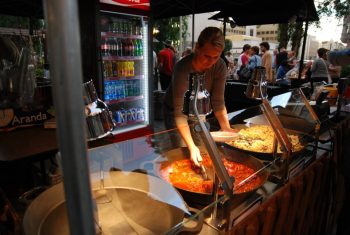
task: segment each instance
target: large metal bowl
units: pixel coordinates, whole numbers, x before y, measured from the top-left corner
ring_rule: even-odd
[[[189,210],[182,198],[174,188],[163,180],[152,176],[134,172],[110,172],[110,176],[106,180],[107,187],[102,190],[97,190],[95,196],[101,192],[106,196],[110,197],[111,201],[106,203],[97,204],[98,210],[98,224],[101,225],[102,234],[164,234],[177,225],[183,222],[186,216],[191,214]],[[64,235],[69,234],[69,225],[63,187],[61,183],[40,194],[30,205],[25,213],[23,223],[26,235]],[[197,221],[197,225],[187,228],[181,225],[177,232],[185,231],[197,233],[201,230],[203,222],[202,215]]]

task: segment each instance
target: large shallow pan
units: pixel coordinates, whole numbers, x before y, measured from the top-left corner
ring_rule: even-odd
[[[254,192],[263,185],[266,181],[268,177],[268,173],[267,169],[263,169],[265,165],[260,161],[252,157],[247,154],[236,151],[226,148],[219,147],[219,149],[223,157],[230,161],[242,164],[254,170],[258,174],[256,174],[260,179],[260,184],[253,188],[249,191],[238,193],[234,191],[234,197],[244,197]],[[173,163],[185,159],[189,159],[189,152],[187,148],[178,148],[164,153],[159,157],[153,161],[144,163],[144,167],[147,168],[147,164],[151,164],[153,169],[147,169],[153,171],[159,177],[167,180],[164,174],[163,169],[167,167]],[[213,202],[213,194],[193,191],[179,187],[175,186],[187,202],[196,204],[205,205]],[[209,171],[209,175],[214,173]]]
[[[231,149],[240,151],[248,154],[263,160],[272,161],[273,159],[273,152],[261,152],[248,150],[239,148],[229,143],[231,142],[224,142],[223,145],[228,148]],[[292,156],[298,155],[304,152],[307,145],[310,140],[309,136],[306,135],[299,132],[287,129],[285,129],[286,133],[288,134],[297,135],[299,138],[302,148],[292,152]],[[232,128],[239,130],[248,128],[246,125],[242,124],[235,124],[237,125],[232,125]],[[279,155],[282,153],[278,150],[277,155]]]
[[[162,180],[152,176],[134,172],[110,172],[110,176],[107,176],[105,184],[109,186],[103,189],[111,199],[110,203],[97,204],[99,221],[102,230],[102,234],[165,234],[172,228],[185,220],[190,211],[179,194],[173,187]],[[30,205],[25,213],[23,223],[26,235],[65,235],[69,234],[69,228],[67,216],[67,212],[62,182],[52,187],[38,196]],[[199,215],[196,226],[187,227],[179,226],[178,232],[197,233],[201,230],[203,222],[203,217]]]

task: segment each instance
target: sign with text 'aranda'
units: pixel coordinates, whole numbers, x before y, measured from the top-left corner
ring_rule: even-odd
[[[108,4],[121,6],[125,7],[134,8],[138,9],[145,10],[149,11],[150,9],[150,0],[100,0],[101,3],[105,3]]]

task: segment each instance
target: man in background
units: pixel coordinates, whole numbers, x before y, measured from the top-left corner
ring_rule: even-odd
[[[162,90],[166,90],[171,82],[173,71],[175,59],[175,55],[173,50],[170,48],[172,48],[172,44],[170,40],[166,40],[167,41],[163,42],[165,48],[161,50],[158,55],[158,61],[159,75],[161,87]]]
[[[285,48],[283,47],[282,46],[279,50],[279,52],[276,56],[276,69],[280,68],[279,67],[283,62],[288,60],[288,54]]]
[[[263,52],[262,59],[262,64],[261,64],[266,70],[266,80],[269,82],[273,82],[272,62],[272,57],[269,51],[270,47],[269,43],[267,42],[262,42],[261,44],[260,42],[260,47],[262,54]]]

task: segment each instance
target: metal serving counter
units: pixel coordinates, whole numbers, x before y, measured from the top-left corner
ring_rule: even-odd
[[[208,182],[191,166],[188,153],[176,128],[151,135],[89,149],[87,155],[93,199],[96,214],[95,219],[99,232],[106,235],[111,228],[124,231],[118,224],[117,220],[111,222],[108,216],[102,216],[101,209],[103,205],[103,211],[111,211],[128,215],[130,207],[128,205],[133,207],[132,211],[135,218],[123,220],[129,227],[150,230],[136,218],[149,216],[148,212],[153,210],[152,203],[146,203],[149,197],[166,207],[173,206],[181,208],[182,214],[181,218],[162,230],[162,233],[175,234],[182,230],[187,229],[194,223],[196,229],[195,233],[212,234],[224,232],[231,229],[259,206],[286,183],[297,175],[315,158],[314,138],[309,146],[304,146],[304,150],[285,159],[284,151],[288,150],[280,140],[276,140],[281,146],[282,154],[271,152],[269,159],[263,159],[251,152],[230,148],[229,143],[217,143],[222,159],[229,175],[235,177],[233,199],[228,199],[224,194],[214,193],[215,186],[219,186],[213,177]],[[301,119],[310,118],[303,121],[307,124],[317,126],[317,122],[313,122],[306,106],[300,107],[303,102],[299,92],[287,94],[284,98],[283,104],[279,102],[276,109],[265,109],[261,106],[257,106],[254,113],[244,110],[229,115],[230,123],[234,126],[245,120],[251,124],[256,115],[263,117],[269,112],[277,118],[282,114],[287,113],[290,117],[293,113]],[[54,194],[49,190],[35,200],[44,200],[48,207],[47,211],[57,211],[57,201],[50,205],[52,198]],[[45,224],[48,220],[48,215],[40,216],[36,214],[34,206],[29,206],[25,216],[25,221],[30,221],[37,216],[43,217],[35,220]],[[283,132],[287,124],[289,130],[294,126],[284,120],[273,119],[281,123],[273,124],[273,129],[278,124],[279,131]],[[110,192],[111,189],[124,193],[129,200],[121,201]],[[138,197],[136,201],[141,201],[143,206],[137,206],[132,199],[135,192],[144,192],[145,198]],[[131,181],[133,174],[144,175],[140,177],[145,179],[142,185],[137,184],[143,180]],[[243,167],[249,167],[240,173],[234,173],[233,169],[239,169]],[[264,125],[270,125],[270,118],[266,116]],[[206,169],[214,175],[213,170],[209,163]],[[199,146],[205,157],[206,151],[205,146]],[[126,177],[115,179],[115,174],[122,174]],[[256,181],[259,188],[247,185]],[[157,226],[148,234],[157,234]],[[313,131],[308,129],[308,136],[317,134]],[[247,187],[247,191],[239,192],[241,186]],[[175,205],[172,196],[179,196]],[[64,194],[58,204],[65,202]],[[215,122],[208,120],[215,130]],[[119,212],[114,209],[116,205],[120,205]],[[153,181],[160,182],[157,186]],[[109,205],[114,208],[106,209]],[[267,174],[268,178],[262,178]],[[280,134],[275,132],[275,136]]]

